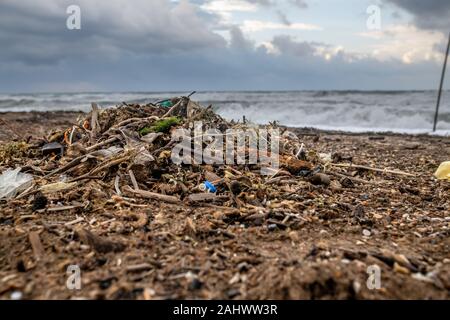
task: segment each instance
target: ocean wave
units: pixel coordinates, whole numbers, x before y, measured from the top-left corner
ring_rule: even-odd
[[[432,126],[436,97],[436,92],[430,91],[362,91],[348,90],[346,91],[279,91],[205,92],[197,92],[193,98],[204,105],[211,105],[219,114],[228,119],[240,120],[245,115],[247,119],[256,123],[267,123],[275,120],[284,125],[299,127],[311,127],[353,131],[375,131],[418,132],[429,131]],[[186,95],[188,92],[128,92],[96,93],[83,93],[0,94],[0,111],[57,111],[61,110],[76,111],[89,111],[91,107],[91,102],[96,102],[102,107],[110,107],[125,102],[144,104],[161,100],[174,96]],[[440,130],[450,130],[450,91],[444,91],[442,98],[442,103],[438,126]]]

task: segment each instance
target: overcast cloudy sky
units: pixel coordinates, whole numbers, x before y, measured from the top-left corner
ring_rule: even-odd
[[[450,0],[178,0],[99,0],[0,0],[0,92],[141,91],[180,90],[290,90],[317,89],[437,89],[445,46],[450,28]],[[66,27],[67,7],[74,4],[81,8],[81,30],[70,30]],[[372,5],[379,6],[381,15],[381,29],[370,30],[367,26],[368,15],[367,8]],[[450,74],[445,88],[450,88]]]

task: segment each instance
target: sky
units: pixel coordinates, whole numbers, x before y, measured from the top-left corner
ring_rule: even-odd
[[[450,0],[181,0],[0,0],[0,92],[8,93],[21,92],[145,91],[244,90],[435,90],[438,86],[450,25]],[[74,4],[80,8],[79,17],[66,9]],[[67,28],[68,24],[79,21],[80,28]],[[445,89],[450,89],[450,78],[445,84]]]

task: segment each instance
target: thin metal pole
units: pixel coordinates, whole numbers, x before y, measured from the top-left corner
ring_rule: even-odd
[[[435,115],[434,119],[433,132],[437,131],[436,130],[437,123],[438,119],[439,108],[442,90],[444,79],[446,69],[447,59],[449,54],[450,44],[450,32],[449,35],[448,43],[444,60],[444,63],[441,76],[440,85],[439,89],[437,102]]]

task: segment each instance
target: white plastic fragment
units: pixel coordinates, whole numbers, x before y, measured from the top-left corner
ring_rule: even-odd
[[[31,186],[33,179],[32,175],[20,172],[21,168],[20,167],[13,170],[9,168],[0,175],[0,199],[3,198],[9,199],[15,197],[19,192],[24,190]]]

